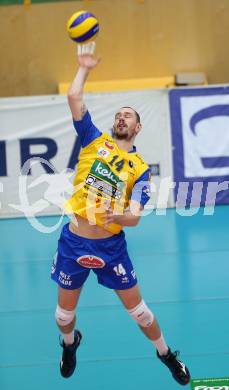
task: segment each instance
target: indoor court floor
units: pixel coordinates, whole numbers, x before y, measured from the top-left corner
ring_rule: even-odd
[[[56,303],[56,285],[50,278],[50,269],[60,230],[50,234],[42,234],[35,230],[26,219],[0,219],[0,390],[62,390],[66,389],[87,390],[137,390],[141,389],[172,390],[181,388],[172,378],[169,372],[155,356],[154,347],[143,335],[122,307],[114,292],[97,284],[96,276],[92,272],[82,293],[78,311],[78,327],[84,336],[78,352],[78,366],[74,375],[68,379],[63,379],[59,373],[59,361],[61,350],[54,318]],[[153,214],[143,218],[137,227],[126,229],[129,252],[134,264],[143,297],[157,317],[162,328],[165,338],[172,349],[181,351],[181,359],[188,363],[193,379],[221,377],[229,376],[229,271],[229,237],[228,230],[229,206],[218,206],[213,216],[204,216],[202,208],[193,217],[182,217],[173,209],[166,210],[166,216]],[[57,221],[58,217],[39,217],[40,222],[49,225]]]

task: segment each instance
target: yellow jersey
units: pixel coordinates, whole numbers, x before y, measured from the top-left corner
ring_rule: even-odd
[[[66,206],[67,210],[88,219],[89,223],[98,225],[105,228],[102,218],[103,214],[110,206],[115,214],[123,214],[124,210],[128,208],[131,198],[140,202],[143,206],[149,198],[148,187],[150,172],[148,166],[139,154],[137,153],[135,148],[130,152],[120,149],[113,138],[109,135],[101,132],[95,127],[91,120],[88,110],[81,121],[74,121],[74,125],[80,138],[82,148],[80,153],[74,180],[74,191],[72,197],[67,201]],[[122,226],[111,222],[105,229],[117,235],[122,229]],[[133,189],[135,186],[137,190],[134,193]]]

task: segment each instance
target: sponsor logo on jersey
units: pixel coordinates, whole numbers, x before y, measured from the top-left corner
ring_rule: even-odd
[[[108,157],[110,154],[110,152],[102,147],[101,146],[98,150],[97,155],[98,155],[104,158]]]
[[[95,160],[93,164],[90,172],[102,180],[104,180],[110,184],[112,185],[116,185],[121,181],[118,176],[114,174],[111,170],[108,165],[105,164],[98,160]]]
[[[105,264],[104,260],[99,257],[90,255],[85,255],[76,259],[76,262],[82,266],[82,267],[87,268],[102,268],[106,265]]]
[[[105,182],[90,174],[89,174],[86,179],[86,184],[95,188],[99,191],[104,195],[107,195],[111,197],[116,199],[120,199],[122,194],[120,190],[113,186]],[[99,196],[100,194],[101,193],[96,194]]]
[[[97,179],[93,176],[89,175],[88,176],[86,180],[86,184],[90,185],[94,185],[93,184],[96,180]]]
[[[105,143],[104,143],[107,148],[111,150],[115,149],[114,148],[114,145],[113,145],[110,143],[106,141]]]
[[[122,193],[125,186],[125,183],[112,171],[108,165],[104,163],[99,160],[95,160],[86,179],[85,184],[85,188],[91,187],[92,191],[94,187],[97,191],[97,196],[108,196],[118,200],[121,199]]]

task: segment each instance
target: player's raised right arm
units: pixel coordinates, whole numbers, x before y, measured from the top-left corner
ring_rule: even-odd
[[[86,106],[83,100],[83,93],[84,85],[86,81],[89,71],[87,68],[83,67],[79,67],[79,68],[75,77],[69,89],[67,97],[68,97],[68,101],[72,114],[74,120],[81,120],[83,116],[86,111]]]
[[[93,41],[91,44],[81,46],[80,49],[82,51],[78,55],[78,59],[79,67],[76,75],[69,89],[68,94],[68,101],[72,114],[74,120],[81,120],[85,113],[87,109],[85,104],[83,100],[84,86],[88,76],[91,70],[99,63],[100,59],[94,58],[93,54],[95,49],[95,45]],[[86,54],[85,52],[86,49]]]

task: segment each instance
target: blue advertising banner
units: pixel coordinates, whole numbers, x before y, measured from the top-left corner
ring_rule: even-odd
[[[173,171],[175,186],[175,198],[176,206],[180,207],[199,206],[204,206],[229,203],[229,92],[229,86],[224,87],[186,88],[171,90],[169,94],[170,112],[173,154]]]

